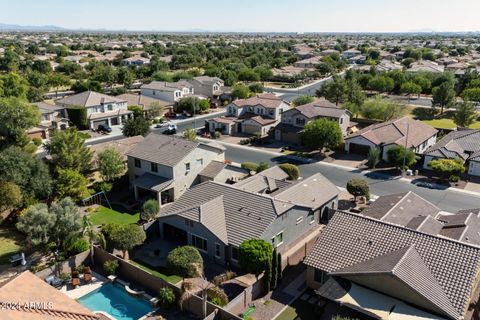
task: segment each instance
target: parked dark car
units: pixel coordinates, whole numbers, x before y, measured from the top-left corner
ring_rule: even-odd
[[[168,124],[168,125],[167,129],[163,131],[163,134],[170,135],[176,134],[177,130],[177,126],[174,124]]]
[[[99,132],[108,133],[112,132],[112,128],[107,125],[102,124],[98,126],[97,131]]]

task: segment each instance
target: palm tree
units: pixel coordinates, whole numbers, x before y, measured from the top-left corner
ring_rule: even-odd
[[[83,218],[83,228],[82,235],[87,238],[90,244],[90,255],[91,263],[93,266],[94,260],[94,247],[93,247],[95,243],[99,244],[104,250],[106,246],[106,241],[104,236],[91,222],[88,216],[86,214]]]
[[[200,289],[201,293],[202,301],[202,318],[205,318],[206,316],[207,291],[214,286],[210,282],[206,281],[202,268],[199,264],[193,263],[192,266],[192,270],[194,270],[197,278],[201,278],[202,281],[200,286],[191,279],[187,279],[183,281],[181,287],[182,293],[179,299],[179,306],[182,311],[185,303]]]

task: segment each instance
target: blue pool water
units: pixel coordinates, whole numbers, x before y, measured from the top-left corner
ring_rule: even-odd
[[[106,283],[99,288],[80,298],[77,301],[84,306],[93,311],[102,311],[109,314],[118,320],[136,320],[153,310],[150,304],[147,300],[130,296],[125,290],[124,288],[119,285],[108,283]]]

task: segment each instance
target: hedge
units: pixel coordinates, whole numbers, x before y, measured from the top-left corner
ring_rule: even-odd
[[[67,108],[66,108],[69,119],[78,129],[87,129],[89,128],[89,124],[87,118],[87,109],[80,106],[71,106]]]
[[[167,259],[167,268],[172,274],[176,274],[185,277],[198,277],[198,271],[197,266],[203,273],[203,261],[202,257],[199,252],[195,247],[191,246],[183,246],[174,249],[168,254]]]

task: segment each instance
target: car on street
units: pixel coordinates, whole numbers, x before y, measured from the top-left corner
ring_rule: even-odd
[[[175,124],[169,123],[166,130],[163,131],[163,134],[171,135],[176,134],[177,130],[177,126]]]

